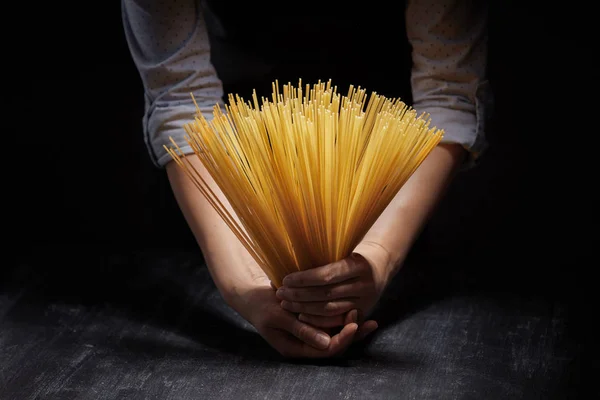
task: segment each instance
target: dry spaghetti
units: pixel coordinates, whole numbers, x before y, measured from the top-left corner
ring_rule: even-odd
[[[272,97],[259,100],[255,92],[248,103],[238,95],[229,95],[225,112],[215,105],[212,120],[208,121],[197,108],[195,119],[185,125],[187,141],[224,194],[240,222],[231,215],[176,144],[167,150],[238,238],[275,285],[279,286],[284,276],[292,272],[327,264],[348,256],[404,184],[443,136],[443,130],[430,126],[429,115],[418,113],[399,99],[390,99],[373,92],[369,97],[364,89],[350,86],[347,96],[340,95],[330,82],[319,82],[312,85],[284,85],[282,91],[277,82],[273,83]]]

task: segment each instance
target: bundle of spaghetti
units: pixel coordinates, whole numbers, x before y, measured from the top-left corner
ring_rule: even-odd
[[[186,140],[225,196],[236,215],[232,215],[175,143],[167,150],[242,243],[277,288],[284,276],[292,272],[324,265],[348,256],[421,163],[442,138],[444,131],[431,126],[428,113],[419,114],[401,100],[387,98],[374,92],[368,97],[365,88],[350,86],[347,95],[340,95],[331,81],[302,86],[301,80],[296,87],[289,83],[281,88],[275,80],[271,99],[258,97],[255,91],[250,102],[237,95],[230,94],[224,111],[215,104],[212,121],[207,120],[198,109],[194,120],[185,125]]]

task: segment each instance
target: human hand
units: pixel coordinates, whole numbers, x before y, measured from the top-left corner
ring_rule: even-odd
[[[358,314],[359,331],[355,339],[361,339],[374,331],[377,327],[376,321],[366,319],[376,304],[387,284],[387,277],[382,268],[378,268],[374,262],[369,262],[364,256],[355,252],[351,256],[330,264],[312,269],[292,273],[286,276],[276,294],[281,301],[281,307],[285,310],[299,314],[298,319],[319,328],[331,328],[341,326],[346,322],[350,311],[356,310]]]
[[[257,330],[262,337],[276,350],[285,357],[296,358],[327,358],[341,355],[354,340],[358,325],[349,318],[340,332],[333,336],[330,336],[322,330],[298,319],[296,315],[282,308],[278,299],[268,281],[266,283],[255,287],[245,292],[243,296],[243,304],[241,313]]]

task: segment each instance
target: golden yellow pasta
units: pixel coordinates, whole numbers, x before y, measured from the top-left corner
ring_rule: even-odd
[[[347,95],[340,95],[331,81],[302,86],[301,80],[296,87],[289,83],[281,88],[276,80],[273,84],[272,98],[258,99],[255,91],[251,101],[246,101],[238,95],[230,95],[224,112],[215,104],[212,121],[205,119],[198,109],[194,120],[185,125],[187,141],[231,204],[237,218],[230,214],[175,143],[167,151],[185,172],[277,287],[288,273],[324,265],[348,256],[411,175],[442,138],[443,130],[430,126],[429,114],[419,114],[399,99],[390,99],[374,92],[368,97],[365,89],[350,86]]]

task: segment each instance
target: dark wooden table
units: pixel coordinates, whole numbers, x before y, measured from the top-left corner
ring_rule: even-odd
[[[49,248],[22,255],[3,273],[0,296],[0,400],[52,399],[471,399],[551,399],[584,398],[583,369],[589,353],[570,304],[538,294],[461,287],[432,264],[409,263],[397,277],[375,314],[382,326],[370,340],[354,347],[341,360],[295,361],[282,359],[272,351],[246,322],[225,305],[211,281],[200,255],[193,251],[103,251],[96,248]]]

